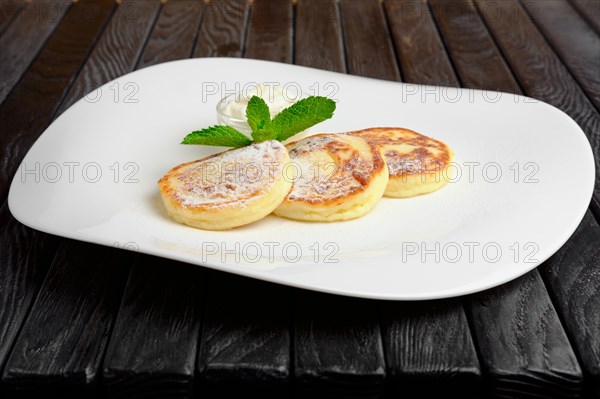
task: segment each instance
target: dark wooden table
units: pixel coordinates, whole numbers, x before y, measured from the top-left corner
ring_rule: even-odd
[[[0,391],[3,397],[86,398],[240,397],[259,392],[260,397],[403,398],[482,397],[525,398],[600,397],[600,184],[579,228],[563,248],[539,268],[506,285],[474,295],[446,300],[404,303],[351,299],[292,289],[134,253],[59,238],[24,227],[11,216],[6,203],[9,184],[27,150],[50,123],[79,98],[96,87],[133,70],[174,59],[217,56],[258,58],[404,82],[491,89],[531,96],[560,107],[582,127],[592,144],[600,177],[600,2],[596,0],[438,0],[244,1],[182,1],[44,0],[29,2],[1,0],[0,19],[0,295]]]

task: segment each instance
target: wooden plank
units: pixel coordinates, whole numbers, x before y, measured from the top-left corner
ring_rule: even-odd
[[[478,345],[482,367],[486,372],[486,395],[497,397],[517,396],[522,397],[569,398],[578,398],[581,394],[583,376],[577,360],[538,272],[534,270],[521,278],[499,287],[471,296],[469,311]]]
[[[86,306],[78,318],[67,312],[57,312],[52,315],[54,325],[67,325],[71,327],[61,332],[47,330],[48,334],[35,335],[35,330],[24,330],[19,337],[25,350],[31,345],[47,345],[54,349],[47,351],[47,357],[41,357],[38,362],[25,362],[26,357],[17,358],[15,366],[10,370],[10,360],[5,372],[5,382],[16,392],[26,385],[33,390],[53,392],[57,395],[80,397],[94,393],[98,390],[97,376],[100,372],[100,361],[105,349],[110,327],[115,315],[129,269],[126,252],[118,251],[118,255],[110,255],[114,250],[93,246],[78,249],[81,244],[73,244],[74,249],[65,249],[61,255],[60,268],[49,271],[46,282],[50,281],[53,295],[48,295],[44,302],[36,302],[31,314],[40,313],[40,319],[48,308],[63,309],[66,298],[72,303],[78,303]],[[160,8],[160,1],[147,2],[125,1],[117,10],[87,61],[78,78],[103,83],[103,79],[108,79],[129,71],[136,64],[151,27]],[[88,264],[97,265],[98,258],[117,263],[111,256],[123,262],[117,270],[106,267],[83,267]],[[64,108],[74,101],[73,97],[65,96],[63,103]],[[115,307],[109,309],[102,304],[107,301],[114,301]],[[65,345],[55,344],[54,339],[60,339]],[[57,279],[55,273],[63,273]],[[109,281],[110,288],[103,287]],[[127,45],[134,46],[130,48],[121,47]],[[77,92],[77,88],[72,88],[72,92]],[[101,288],[93,290],[89,286]],[[93,333],[87,330],[100,332]]]
[[[138,62],[146,41],[154,24],[161,6],[160,0],[125,0],[120,4],[83,68],[60,107],[58,114],[62,113],[78,100],[102,85],[133,70]]]
[[[600,37],[565,0],[524,0],[522,4],[530,16],[550,43],[563,62],[573,75],[596,108],[600,110]],[[556,29],[561,26],[568,26],[568,29]]]
[[[549,103],[562,110],[577,122],[586,134],[589,140],[595,156],[596,166],[596,183],[592,205],[595,213],[600,215],[600,115],[593,105],[581,90],[577,83],[536,28],[520,5],[514,1],[507,2],[493,2],[493,7],[497,9],[500,16],[505,17],[493,17],[491,13],[482,13],[491,31],[527,95]],[[493,0],[477,0],[478,8],[490,7]]]
[[[55,252],[57,241],[53,236],[40,233],[24,226],[13,218],[5,201],[0,210],[0,252],[2,256],[2,265],[0,271],[0,371],[2,370],[13,343],[49,267]]]
[[[336,397],[379,398],[384,396],[385,364],[379,325],[373,302],[296,290],[294,294],[295,311],[294,334],[294,361],[295,395],[300,398],[325,397]],[[297,6],[295,61],[306,66],[342,72],[346,72],[338,8],[333,1],[308,2],[300,1]]]
[[[212,56],[229,57],[241,57],[244,44],[245,25],[248,21],[249,12],[250,8],[246,0],[213,0],[205,5],[205,11],[203,21],[194,54],[195,57],[208,57]]]
[[[81,66],[99,31],[112,10],[112,0],[93,2],[99,6],[98,11],[94,18],[84,20],[78,16],[89,1],[81,1],[71,8],[27,73],[0,109],[0,125],[3,131],[0,137],[0,145],[3,149],[1,158],[0,189],[1,197],[4,204],[0,212],[2,243],[3,262],[0,271],[0,324],[3,328],[0,334],[3,338],[0,342],[0,371],[5,362],[10,348],[34,299],[55,251],[57,241],[52,237],[27,228],[16,221],[9,212],[5,199],[8,191],[8,185],[18,163],[51,118],[57,103]],[[77,31],[79,35],[73,35],[72,31]],[[50,70],[47,65],[54,65]]]
[[[199,25],[202,17],[203,3],[193,0],[171,0],[163,6],[159,17],[153,30],[137,68],[141,68],[152,65],[173,60],[181,59],[190,57]]]
[[[426,0],[386,0],[384,4],[394,43],[404,81],[408,83],[414,83],[456,87],[460,84],[447,55],[433,20]]]
[[[71,0],[40,0],[26,3],[19,15],[0,37],[0,81],[0,104],[2,104],[12,89],[19,81],[46,41],[69,8]]]
[[[267,0],[254,0],[251,5],[248,29],[248,33],[246,43],[244,57],[288,63],[293,62],[293,10],[291,1]]]
[[[481,373],[477,356],[461,300],[448,300],[420,302],[400,302],[388,303],[382,306],[382,332],[388,370],[388,379],[390,387],[390,394],[394,397],[418,398],[423,397],[447,397],[476,398],[480,396],[481,382]]]
[[[299,0],[296,5],[295,59],[296,64],[327,70],[339,72],[346,72],[343,40],[341,30],[341,19],[337,0]]]
[[[9,25],[15,20],[18,15],[22,10],[24,6],[24,2],[16,0],[14,1],[6,0],[0,1],[0,36],[4,32]]]
[[[400,76],[384,13],[379,0],[363,0],[357,1],[341,0],[340,4],[348,73],[363,76],[389,80],[400,80]]]
[[[573,5],[579,12],[596,31],[600,34],[600,3],[596,0],[570,0]]]
[[[472,329],[482,363],[486,394],[499,396],[538,395],[551,397],[554,384],[564,382],[565,390],[556,390],[556,394],[576,395],[581,384],[581,377],[577,363],[563,329],[537,271],[534,271],[486,296],[473,296],[468,303],[469,314],[473,322]],[[472,3],[468,2],[440,2],[432,0],[432,8],[449,52],[463,84],[475,88],[492,88],[514,93],[520,93],[519,87],[488,34],[484,25]],[[545,361],[540,356],[540,349],[550,349]],[[515,345],[524,337],[531,342],[527,345]],[[481,72],[492,64],[501,66],[489,70],[486,75]],[[519,318],[512,317],[516,308],[522,313]],[[516,29],[512,26],[505,28],[504,35]],[[472,52],[479,52],[488,56],[481,58]],[[540,321],[540,310],[544,311],[544,319]],[[487,326],[494,326],[495,330],[489,330]],[[506,17],[515,14],[501,13]],[[532,321],[531,325],[522,320]]]
[[[62,398],[78,398],[91,396],[98,392],[99,368],[113,321],[122,293],[124,280],[129,270],[129,258],[124,251],[71,241],[60,247],[28,317],[15,343],[2,375],[3,387],[8,394],[27,397],[34,395],[58,395]]]
[[[385,364],[381,336],[376,309],[377,302],[308,292],[297,292],[295,302],[294,351],[295,393],[298,398],[334,397],[339,398],[349,397],[358,398],[384,398]]]
[[[397,303],[384,304],[381,311],[383,341],[386,361],[390,396],[423,397],[478,397],[481,384],[481,374],[477,357],[464,310],[459,300],[429,302]],[[391,1],[385,3],[387,15],[403,75],[408,82],[422,84],[440,84],[456,86],[458,82],[426,4],[420,1]]]
[[[290,388],[290,300],[287,291],[283,287],[223,273],[212,272],[207,285],[207,305],[203,325],[201,342],[197,365],[198,380],[197,387],[199,397],[207,398],[240,397],[281,398],[287,396]]]
[[[589,398],[600,397],[600,333],[600,289],[600,248],[598,244],[600,240],[600,226],[588,211],[571,239],[554,255],[539,268],[546,282],[559,314],[568,333],[571,343],[579,356],[580,364],[584,373],[584,381],[586,393]]]
[[[112,0],[101,0],[89,1],[85,0],[74,4],[25,75],[0,108],[0,124],[2,131],[0,135],[0,148],[3,149],[0,156],[0,201],[4,200],[8,193],[9,185],[21,161],[33,143],[50,122],[61,99],[65,94],[86,58],[104,24],[110,15],[113,7]],[[93,14],[93,18],[81,18],[89,4],[97,5],[98,12]],[[74,36],[73,31],[79,32]]]
[[[262,398],[279,398],[288,396],[290,388],[290,366],[289,297],[282,287],[254,280],[212,271],[207,284],[207,298],[196,371],[196,389],[198,397],[214,398],[256,396]],[[292,60],[291,4],[287,2],[255,1],[250,10],[243,1],[215,1],[213,10],[207,7],[194,56],[239,56],[244,52],[242,48],[244,29],[248,30],[245,55],[249,57],[288,62]]]
[[[485,26],[479,17],[472,3],[466,0],[430,0],[430,6],[436,22],[463,87],[516,93],[520,92],[519,86],[512,76],[509,68],[496,47]]]
[[[203,269],[155,257],[138,256],[132,268],[104,362],[104,390],[108,398],[132,398],[153,396],[180,398],[192,398],[193,376],[200,330]],[[189,58],[196,38],[195,34],[202,14],[202,3],[176,0],[164,5],[141,57],[142,61],[137,68],[173,59]]]
[[[203,270],[195,266],[187,265],[155,257],[141,255],[136,258],[118,314],[104,361],[104,379],[106,398],[142,398],[150,396],[176,398],[191,398],[198,339],[199,338],[203,289]]]

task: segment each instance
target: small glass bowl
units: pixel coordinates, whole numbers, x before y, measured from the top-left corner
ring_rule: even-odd
[[[226,107],[228,103],[236,98],[242,94],[238,93],[234,93],[224,97],[218,102],[216,107],[217,115],[217,119],[219,124],[228,125],[233,127],[245,134],[249,137],[251,136],[251,129],[247,122],[247,118],[241,119],[236,118],[231,115],[226,113]]]
[[[216,108],[218,124],[220,124],[232,126],[249,137],[251,137],[251,129],[247,122],[247,118],[240,119],[231,115],[226,112],[226,108],[229,102],[233,101],[243,95],[242,92],[236,92],[223,97],[217,104]],[[308,97],[307,93],[301,92],[299,96],[295,98],[293,102],[290,102],[290,105],[299,100]],[[295,142],[300,136],[305,136],[306,131],[299,133],[293,137]]]

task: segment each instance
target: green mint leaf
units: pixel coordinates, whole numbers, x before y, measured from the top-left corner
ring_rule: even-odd
[[[190,133],[183,139],[182,144],[193,144],[230,147],[241,147],[246,146],[252,143],[250,139],[242,133],[230,126],[222,125],[214,126]]]
[[[274,140],[278,138],[277,132],[272,130],[270,128],[266,129],[260,129],[252,133],[252,137],[253,137],[255,142],[260,142],[268,140]]]
[[[248,123],[251,128],[252,132],[265,128],[270,121],[270,115],[269,108],[266,102],[261,98],[257,96],[253,96],[250,100],[247,105],[246,111],[246,115]]]
[[[252,140],[231,126],[217,125],[190,133],[183,139],[182,144],[192,144],[231,147],[242,147],[257,142],[276,139],[280,141],[284,141],[296,134],[318,123],[331,118],[336,107],[335,102],[325,97],[314,96],[303,99],[283,110],[271,120],[268,106],[264,100],[254,95],[249,101],[246,111],[248,123],[252,130]]]
[[[308,128],[332,117],[336,107],[335,102],[329,98],[318,96],[312,96],[298,101],[275,116],[269,125],[268,130],[277,133],[276,140],[283,141]]]

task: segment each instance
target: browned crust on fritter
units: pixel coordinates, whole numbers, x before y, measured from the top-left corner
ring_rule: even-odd
[[[365,159],[360,156],[359,151],[339,141],[330,142],[325,144],[324,148],[336,162],[337,166],[336,173],[350,171],[354,179],[361,184],[357,187],[353,187],[350,191],[346,191],[342,194],[330,197],[322,197],[314,198],[310,197],[294,198],[287,197],[286,200],[291,201],[301,201],[313,205],[317,204],[322,205],[332,204],[341,199],[345,199],[363,192],[371,183],[375,175],[381,173],[385,166],[385,161],[377,144],[365,139],[373,157],[372,166],[367,173],[365,169],[369,168]],[[311,151],[302,147],[296,148],[292,148],[296,144],[303,140],[286,145],[293,163],[294,156]],[[346,133],[333,134],[325,133],[310,136],[302,140],[311,139],[317,137],[328,136],[332,137],[346,135]],[[352,150],[352,153],[348,160],[343,160],[338,154],[343,151]],[[323,185],[323,191],[330,189],[329,184],[333,184],[334,180],[330,183],[326,182]],[[330,179],[334,179],[333,175]]]
[[[448,146],[442,142],[408,129],[395,127],[378,127],[361,130],[348,132],[346,134],[362,137],[371,142],[378,145],[390,145],[407,144],[415,147],[411,152],[404,154],[400,154],[393,150],[389,150],[383,154],[388,160],[392,160],[409,165],[416,164],[420,166],[419,168],[407,168],[395,173],[390,167],[390,175],[395,177],[408,175],[432,173],[436,173],[446,168],[449,164],[452,158],[452,152]],[[386,132],[390,133],[399,132],[405,137],[400,138],[386,136]],[[431,153],[430,148],[435,148],[439,150],[438,154]]]

